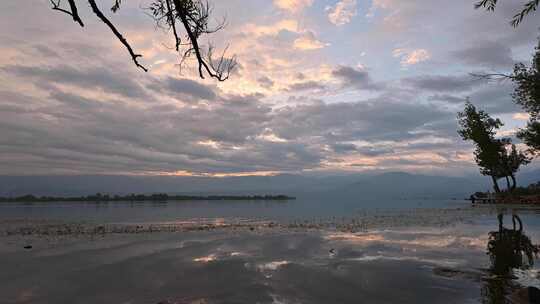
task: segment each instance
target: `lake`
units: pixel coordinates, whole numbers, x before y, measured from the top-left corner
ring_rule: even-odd
[[[518,298],[520,287],[539,286],[537,258],[528,259],[527,255],[534,251],[533,244],[540,243],[540,216],[537,209],[526,207],[516,208],[489,206],[473,206],[464,201],[409,200],[353,202],[299,199],[290,201],[211,201],[145,203],[9,203],[0,205],[0,303],[333,303],[501,303],[506,298]],[[240,219],[254,220],[247,225],[213,226],[209,229],[127,232],[120,230],[108,233],[108,226],[151,225],[157,227],[162,223],[182,223],[188,220],[231,222]],[[504,229],[500,230],[498,214],[503,214]],[[84,225],[86,233],[69,228]],[[272,221],[275,225],[257,224]]]
[[[140,202],[114,202],[104,203],[82,202],[14,203],[6,203],[0,204],[0,219],[21,218],[75,220],[109,222],[148,222],[171,221],[180,219],[201,218],[233,218],[237,217],[256,218],[262,218],[276,220],[306,219],[336,217],[354,217],[368,212],[372,213],[384,210],[405,210],[435,208],[452,208],[469,207],[471,202],[456,200],[367,200],[350,201],[338,199],[334,200],[300,197],[294,200],[283,201],[279,200],[271,201],[218,201],[214,200],[208,201]]]

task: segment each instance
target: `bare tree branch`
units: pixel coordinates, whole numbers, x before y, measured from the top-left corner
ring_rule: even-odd
[[[101,20],[103,22],[108,26],[118,39],[126,48],[130,54],[136,66],[147,72],[148,70],[138,62],[138,58],[143,56],[139,54],[135,54],[132,48],[128,42],[110,21],[106,17],[97,6],[95,0],[88,0],[89,3],[93,11]]]
[[[511,74],[497,73],[469,73],[470,76],[476,79],[481,80],[504,80],[506,79],[513,80],[514,78],[515,77]]]
[[[170,0],[166,0],[167,7],[168,13],[167,15],[169,19],[169,25],[170,23],[172,28],[175,41],[175,48],[178,53],[180,45],[181,44],[181,40],[178,35],[178,33],[176,29],[176,25],[174,12],[171,8],[171,5]]]
[[[84,25],[79,15],[78,16],[78,11],[76,6],[74,2],[74,0],[68,0],[70,7],[70,11],[60,8],[61,0],[56,1],[55,3],[54,0],[50,0],[50,1],[52,5],[52,9],[55,10],[65,13],[71,16],[75,22],[79,23],[81,27],[84,27]]]
[[[200,45],[199,38],[204,35],[214,33],[224,28],[225,20],[214,27],[209,27],[209,21],[212,9],[206,0],[153,0],[148,9],[159,27],[166,27],[171,30],[175,40],[175,49],[181,58],[180,67],[186,59],[194,56],[197,61],[199,78],[205,78],[205,74],[220,81],[226,81],[237,64],[235,56],[226,58],[227,46],[223,51],[220,57],[216,59],[213,58],[214,49],[210,42],[207,48]],[[99,8],[95,0],[87,0],[93,12],[102,22],[106,24],[116,37],[127,49],[135,65],[145,71],[148,70],[138,62],[138,58],[143,56],[135,53],[128,42],[115,26],[103,13]],[[70,10],[65,9],[60,6],[62,0],[51,0],[53,9],[68,14],[83,27],[83,24],[78,14],[75,0],[69,0]],[[114,0],[111,10],[113,13],[118,11],[121,7],[122,0]],[[177,22],[185,29],[185,37],[181,36]]]

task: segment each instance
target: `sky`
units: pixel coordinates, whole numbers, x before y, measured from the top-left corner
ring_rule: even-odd
[[[533,14],[516,29],[508,23],[523,1],[502,1],[494,13],[475,9],[471,0],[212,0],[214,24],[225,18],[227,27],[203,40],[238,57],[238,67],[226,82],[198,78],[193,60],[180,69],[171,34],[156,26],[145,10],[150,0],[124,0],[120,11],[114,15],[108,11],[113,1],[105,0],[97,2],[129,41],[149,70],[147,74],[133,65],[125,49],[82,0],[79,8],[85,27],[81,28],[67,15],[52,10],[49,0],[0,1],[0,175],[97,174],[241,176],[286,173],[317,174],[392,171],[444,175],[465,175],[477,172],[472,153],[474,147],[458,138],[456,115],[462,108],[467,97],[477,106],[506,123],[499,136],[513,136],[517,129],[525,125],[528,117],[511,99],[512,84],[508,82],[488,82],[475,79],[469,73],[482,72],[510,72],[515,62],[529,62],[539,34],[540,18]],[[537,159],[528,169],[540,167]]]

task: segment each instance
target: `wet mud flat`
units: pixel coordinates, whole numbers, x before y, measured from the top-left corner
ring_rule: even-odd
[[[264,220],[224,219],[195,219],[190,221],[144,224],[130,223],[101,225],[97,223],[67,223],[59,221],[11,220],[1,222],[0,257],[2,268],[0,275],[1,303],[284,303],[481,303],[498,294],[489,292],[489,259],[486,255],[487,231],[493,227],[477,222],[484,216],[492,218],[491,211],[455,210],[376,214],[354,219],[316,219],[276,222]],[[533,268],[522,274],[522,278],[533,278],[525,284],[535,284]]]

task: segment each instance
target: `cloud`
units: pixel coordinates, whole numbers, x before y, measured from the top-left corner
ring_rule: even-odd
[[[332,71],[332,75],[342,80],[344,85],[350,87],[354,87],[359,89],[368,90],[376,90],[381,89],[381,85],[374,83],[371,78],[369,74],[366,70],[362,69],[357,69],[347,66],[339,66]]]
[[[483,41],[481,42],[477,42],[472,46],[468,47],[452,52],[453,58],[454,58],[468,64],[473,65],[482,66],[490,68],[511,68],[514,63],[512,56],[512,49],[506,45],[499,42],[489,41]]]
[[[512,101],[511,94],[513,90],[513,85],[510,83],[494,83],[472,93],[470,97],[471,102],[491,114],[506,113],[513,113],[520,112],[523,110]]]
[[[274,0],[273,2],[275,6],[281,9],[291,12],[298,12],[302,10],[307,7],[311,6],[313,4],[313,0]]]
[[[247,33],[252,33],[258,36],[276,36],[281,32],[286,31],[296,33],[300,32],[299,28],[298,21],[293,19],[284,19],[269,25],[259,25],[251,23],[247,24],[242,28],[242,32]]]
[[[163,79],[163,91],[152,89],[156,94],[152,103],[136,104],[111,98],[93,99],[50,86],[47,99],[38,99],[16,93],[1,92],[2,100],[12,100],[0,108],[0,127],[4,131],[0,143],[0,157],[6,161],[0,167],[0,173],[111,173],[186,172],[207,173],[270,171],[299,171],[309,168],[319,168],[323,163],[345,154],[355,154],[376,157],[390,153],[392,146],[376,144],[380,141],[409,141],[418,137],[413,130],[454,115],[432,106],[402,101],[414,97],[402,93],[359,102],[328,104],[317,102],[273,109],[260,100],[265,96],[258,94],[247,95],[227,94],[215,90],[212,95],[205,88],[177,79]],[[174,96],[174,89],[181,93],[190,92],[194,102],[188,106],[183,106],[158,97],[165,92]],[[372,146],[351,144],[357,140],[371,141]],[[209,97],[214,96],[212,102],[207,104],[194,101]]]
[[[266,76],[262,76],[258,78],[257,77],[257,81],[262,87],[266,88],[270,88],[274,86],[274,81],[268,77]]]
[[[216,98],[216,94],[213,89],[205,85],[199,83],[195,81],[188,79],[180,79],[171,77],[167,77],[164,79],[156,80],[150,87],[155,90],[164,92],[172,97],[176,97],[187,96],[196,100],[213,100]]]
[[[299,38],[295,39],[293,43],[293,47],[296,49],[307,50],[314,50],[323,48],[327,46],[329,44],[326,44],[320,41],[316,38],[314,33],[310,31],[308,31],[304,33]]]
[[[373,0],[370,19],[354,17],[365,9],[352,1],[246,1],[215,1],[215,16],[228,16],[229,26],[212,37],[218,45],[231,45],[231,53],[237,54],[244,70],[223,84],[199,79],[191,66],[178,77],[174,55],[170,51],[170,36],[153,28],[152,21],[140,11],[137,3],[125,3],[131,13],[118,15],[116,20],[134,49],[144,55],[144,62],[165,62],[153,67],[150,73],[142,73],[133,66],[121,45],[103,35],[103,27],[87,26],[84,34],[66,17],[50,18],[40,6],[21,1],[5,4],[9,9],[2,10],[0,44],[0,174],[101,173],[170,173],[179,171],[201,173],[300,171],[308,169],[351,168],[353,164],[365,164],[372,169],[395,170],[417,170],[419,164],[445,172],[471,166],[470,147],[457,138],[455,115],[465,95],[480,107],[493,114],[507,113],[508,125],[524,125],[523,117],[515,114],[522,110],[511,101],[512,86],[507,83],[487,84],[475,81],[465,74],[479,67],[501,69],[511,68],[512,61],[529,59],[540,22],[532,17],[515,30],[507,24],[516,4],[504,1],[498,10],[490,14],[472,9],[470,1],[431,1]],[[346,27],[356,20],[367,25],[358,28]],[[427,68],[437,69],[434,75],[423,75]],[[28,21],[25,27],[12,26],[23,19]],[[457,165],[458,154],[470,156]],[[359,67],[358,60],[369,65],[370,69]],[[148,30],[140,33],[142,21]],[[234,10],[241,4],[247,9]],[[394,51],[397,46],[411,46]],[[320,10],[330,3],[327,11]]]
[[[305,82],[300,82],[294,83],[288,86],[286,90],[287,91],[295,91],[318,90],[322,90],[328,88],[323,83],[316,81],[303,81]]]
[[[294,139],[308,137],[322,137],[331,142],[343,142],[359,140],[405,140],[415,136],[412,131],[430,122],[437,121],[450,117],[454,117],[454,113],[445,111],[434,105],[427,105],[412,103],[408,103],[403,100],[407,98],[407,94],[398,92],[395,96],[387,95],[360,102],[326,104],[322,103],[304,104],[292,107],[285,107],[276,111],[272,121],[272,129],[277,136],[286,139]]]
[[[357,144],[347,143],[336,143],[331,145],[332,149],[338,154],[349,153],[356,153],[360,154],[364,156],[378,156],[386,154],[393,153],[394,151],[393,149],[386,147],[360,146],[355,145]]]
[[[3,72],[23,78],[30,78],[35,83],[40,86],[46,86],[50,84],[69,84],[88,89],[99,89],[105,92],[117,94],[133,98],[142,98],[148,96],[140,84],[128,77],[120,71],[116,72],[103,68],[90,68],[83,70],[76,69],[67,65],[38,67],[39,66],[9,65],[0,68]]]
[[[464,97],[460,97],[448,94],[436,94],[431,96],[430,97],[429,95],[428,100],[433,101],[443,101],[450,104],[457,104],[464,103],[466,99]]]
[[[356,7],[357,5],[356,0],[341,0],[333,7],[327,7],[329,21],[335,25],[340,26],[344,25],[350,22],[355,15],[356,17],[357,11]]]
[[[479,80],[474,79],[470,76],[454,76],[432,75],[427,75],[415,77],[402,79],[402,82],[415,88],[428,91],[447,92],[462,92],[470,90],[479,84]]]
[[[430,52],[424,49],[418,49],[410,50],[399,48],[400,49],[395,49],[392,53],[394,57],[402,58],[401,59],[401,65],[404,66],[408,66],[417,64],[421,62],[429,60],[431,57]]]

